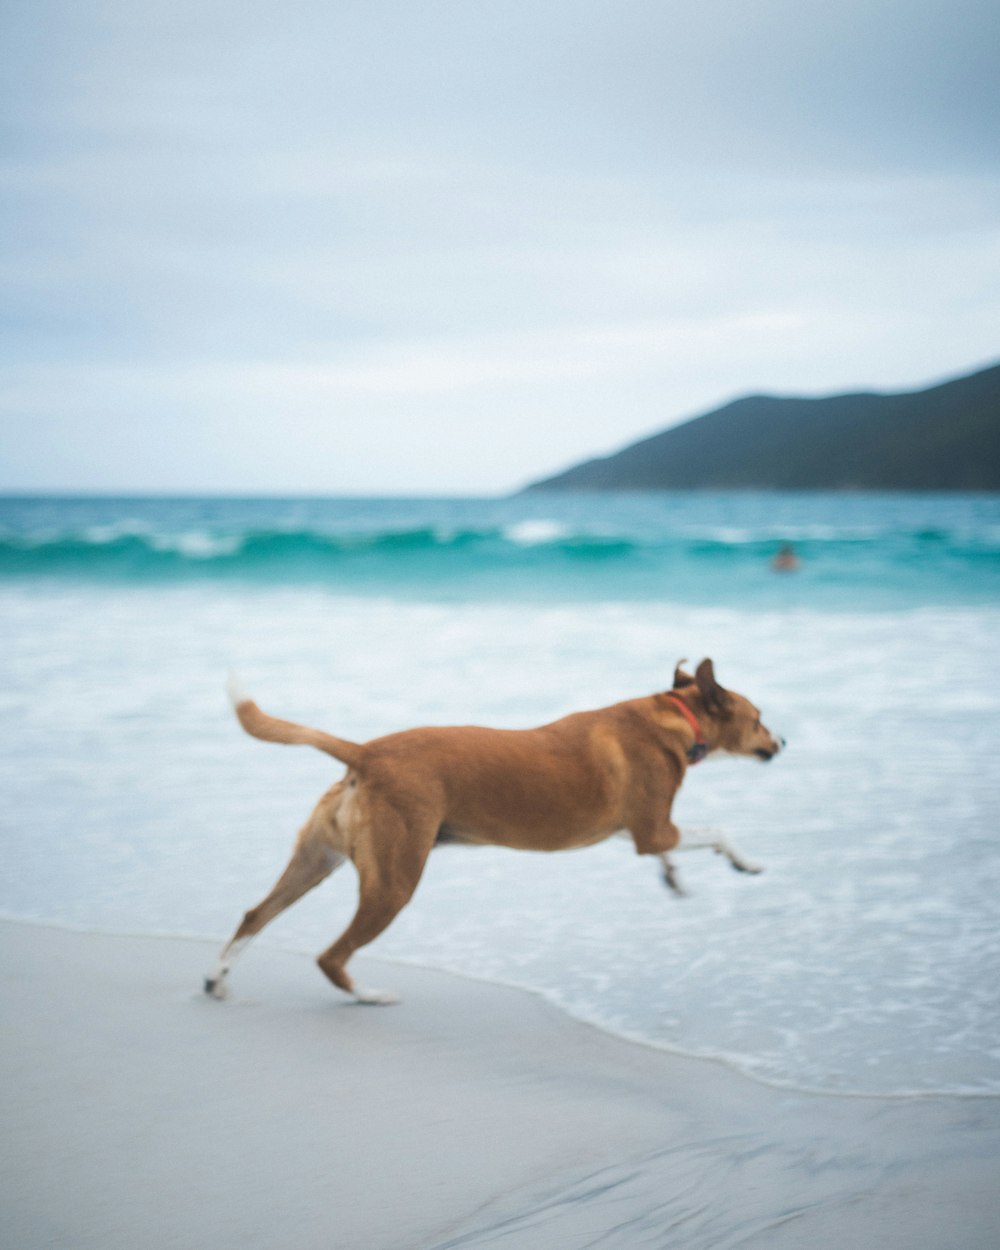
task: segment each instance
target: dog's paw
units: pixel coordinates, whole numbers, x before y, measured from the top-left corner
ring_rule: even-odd
[[[688,897],[688,893],[681,884],[675,866],[668,860],[664,857],[663,862],[663,879],[665,884],[673,893],[679,897]]]
[[[228,991],[223,978],[218,978],[206,977],[203,986],[205,994],[219,1001],[221,1001],[228,997]]]
[[[760,874],[765,870],[764,866],[740,859],[731,859],[732,868],[739,872],[754,875]]]
[[[396,995],[390,992],[373,989],[354,989],[353,994],[354,1001],[360,1005],[396,1005],[401,1001]]]

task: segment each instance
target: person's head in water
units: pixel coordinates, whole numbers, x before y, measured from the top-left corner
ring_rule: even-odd
[[[784,544],[772,559],[772,568],[776,571],[796,571],[800,566],[800,560],[791,544]]]

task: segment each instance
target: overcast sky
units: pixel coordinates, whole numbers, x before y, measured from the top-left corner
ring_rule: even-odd
[[[685,0],[305,0],[34,0],[2,5],[0,461],[0,489],[494,493],[619,446],[748,391],[808,394],[867,388],[906,390],[1000,359],[1000,5],[990,0]]]

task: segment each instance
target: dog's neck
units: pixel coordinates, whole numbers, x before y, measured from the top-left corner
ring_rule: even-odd
[[[675,691],[668,691],[662,697],[670,702],[682,714],[694,733],[694,742],[686,753],[687,760],[690,765],[696,764],[705,758],[711,748],[708,742],[702,726],[702,722],[679,692]]]

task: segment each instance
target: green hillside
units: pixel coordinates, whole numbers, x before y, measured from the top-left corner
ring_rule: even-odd
[[[614,455],[581,463],[553,477],[530,484],[527,490],[666,490],[671,489],[910,490],[1000,491],[1000,364],[980,372],[920,391],[896,394],[862,393],[820,398],[748,396],[631,445]]]

